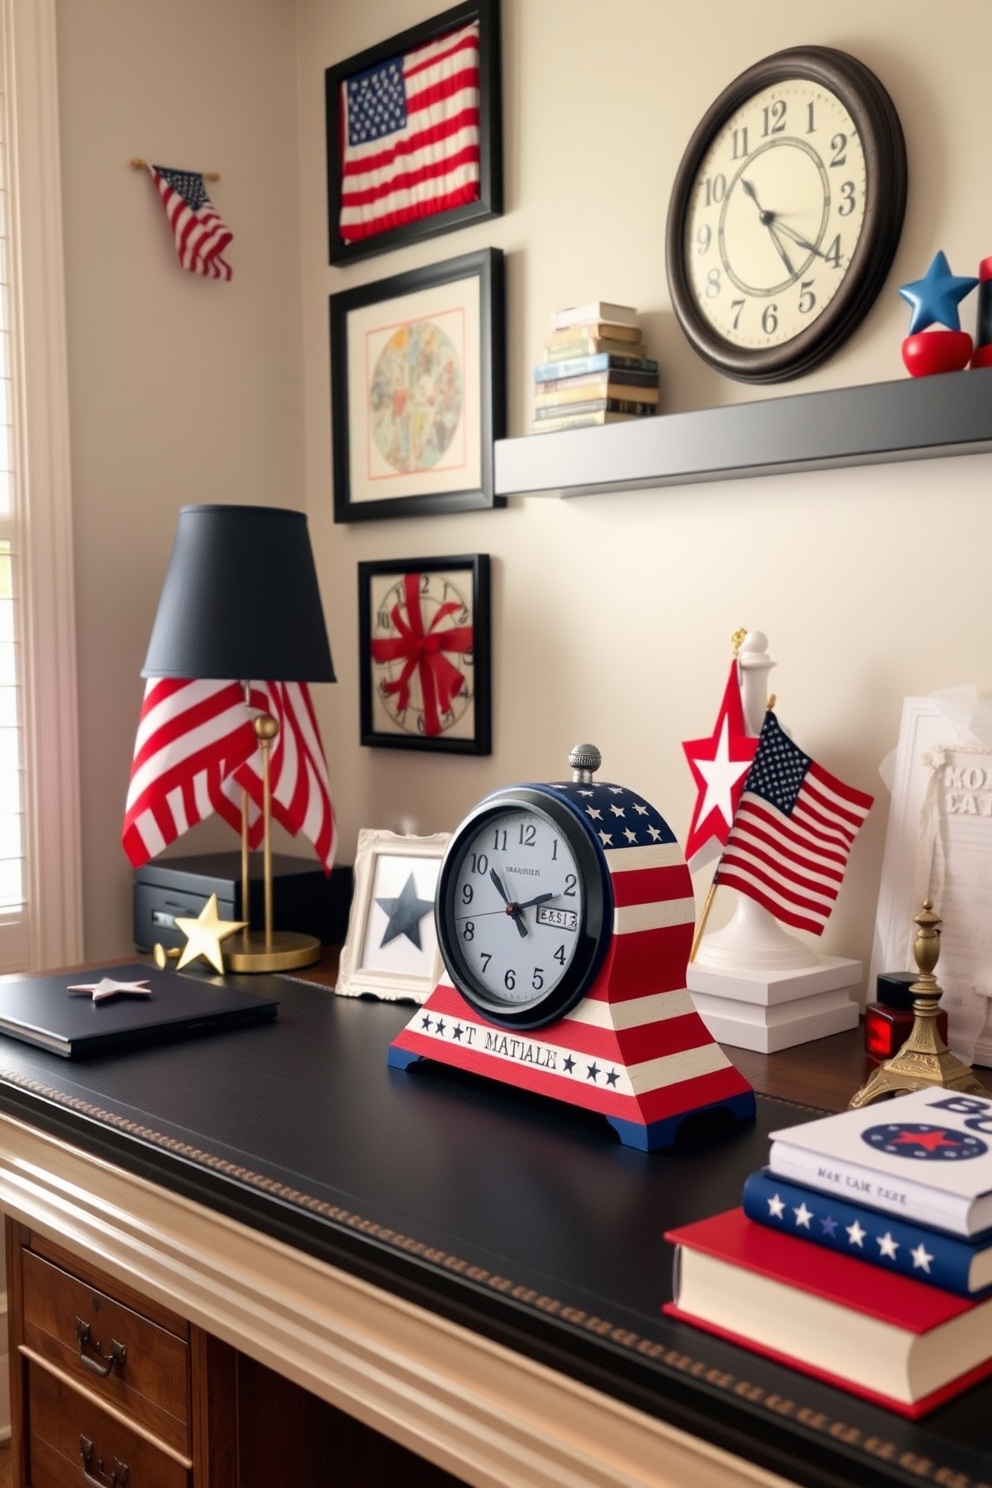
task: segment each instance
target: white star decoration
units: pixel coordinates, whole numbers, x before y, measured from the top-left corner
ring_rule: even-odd
[[[858,1221],[854,1221],[852,1225],[846,1228],[850,1244],[863,1248],[862,1242],[867,1233],[860,1225]]]
[[[633,803],[633,808],[639,815],[648,815],[648,808],[637,803]]]
[[[636,833],[625,827],[623,836],[624,835],[627,839],[629,843],[634,844],[637,840]]]
[[[91,994],[94,1003],[121,995],[151,997],[152,993],[145,978],[134,982],[119,982],[109,977],[102,977],[99,982],[90,984],[77,984],[67,987],[69,994]]]
[[[774,1196],[768,1199],[768,1204],[770,1213],[773,1217],[781,1219],[783,1217],[785,1207],[784,1202],[777,1193]]]
[[[896,1258],[896,1252],[899,1247],[889,1231],[881,1237],[875,1237],[880,1248],[880,1255],[893,1260]]]
[[[616,817],[621,817],[625,816],[625,809],[614,804],[611,804],[610,809]]]
[[[930,1272],[930,1263],[935,1257],[926,1251],[922,1241],[916,1249],[910,1251],[914,1269],[922,1269],[929,1274]]]
[[[611,834],[601,831],[598,834],[604,846],[612,846],[612,838]]]
[[[585,807],[585,810],[587,815],[594,820],[600,820],[602,815],[601,811],[591,806]]]
[[[624,794],[624,788],[619,787],[610,785],[608,788],[611,793],[616,794]]]
[[[652,841],[656,841],[660,838],[661,834],[660,830],[656,827],[652,826],[648,826],[647,830],[648,834],[652,839]]]
[[[809,1229],[810,1227],[810,1222],[813,1217],[813,1211],[809,1210],[803,1201],[799,1207],[794,1209],[796,1220],[796,1225]]]
[[[731,824],[734,814],[732,799],[732,791],[738,780],[750,769],[751,760],[731,760],[729,750],[729,719],[724,715],[715,757],[711,759],[697,758],[694,763],[706,781],[705,797],[698,814],[698,821],[703,822],[714,809],[722,816],[727,825]]]

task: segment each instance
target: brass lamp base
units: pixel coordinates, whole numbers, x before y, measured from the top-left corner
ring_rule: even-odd
[[[919,928],[914,947],[919,973],[918,979],[911,987],[915,1020],[911,1033],[897,1054],[882,1064],[850,1101],[849,1109],[857,1109],[885,1096],[928,1088],[942,1088],[955,1091],[966,1091],[985,1096],[989,1093],[972,1070],[947,1049],[937,1031],[938,1006],[941,990],[933,973],[939,954],[940,917],[933,912],[931,902],[927,900],[915,921]]]
[[[315,937],[295,932],[275,931],[268,946],[263,932],[256,932],[234,938],[222,949],[225,971],[256,974],[284,972],[312,965],[320,959],[322,952],[321,942]]]

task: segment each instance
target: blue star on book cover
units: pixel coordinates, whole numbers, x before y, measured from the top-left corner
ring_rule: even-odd
[[[348,104],[348,136],[350,145],[354,146],[378,139],[404,128],[407,120],[406,92],[402,57],[394,57],[379,65],[348,79],[346,84]]]
[[[604,849],[609,850],[651,846],[675,841],[675,835],[659,812],[644,799],[627,788],[593,781],[587,784],[576,782],[556,782],[554,788],[570,800]]]

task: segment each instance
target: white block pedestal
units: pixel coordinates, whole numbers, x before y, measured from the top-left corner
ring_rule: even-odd
[[[723,1044],[768,1053],[851,1029],[857,1025],[861,1009],[847,994],[862,981],[862,962],[847,958],[818,955],[810,966],[778,970],[718,968],[695,962],[687,967],[687,984],[696,1008],[713,1037]]]

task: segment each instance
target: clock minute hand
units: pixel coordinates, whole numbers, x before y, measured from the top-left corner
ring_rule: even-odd
[[[491,866],[489,875],[505,904],[505,913],[512,917],[519,934],[525,938],[529,932],[518,905],[509,899],[501,879],[495,868]]]
[[[825,258],[825,254],[818,248],[777,217],[775,224],[776,231],[784,233],[799,246],[812,253]]]

